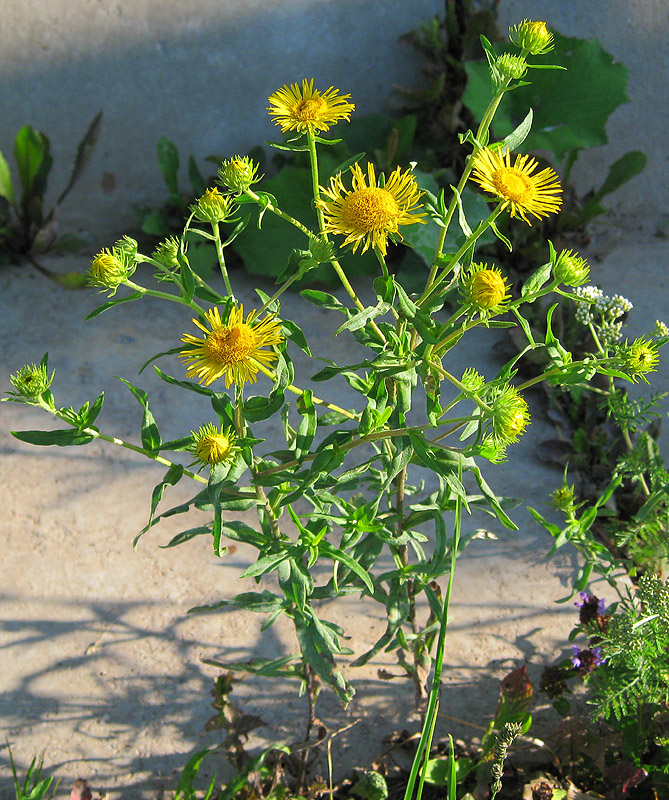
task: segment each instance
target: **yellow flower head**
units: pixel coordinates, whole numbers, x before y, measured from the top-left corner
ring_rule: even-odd
[[[327,131],[331,125],[337,124],[342,119],[349,121],[351,113],[355,108],[354,104],[348,102],[349,94],[342,95],[332,86],[322,93],[313,87],[314,80],[303,79],[301,88],[298,84],[285,85],[268,97],[270,105],[267,110],[283,133],[295,130],[299,133],[323,131]]]
[[[317,203],[325,215],[326,232],[345,235],[343,246],[353,244],[354,253],[362,242],[363,253],[371,246],[386,254],[388,235],[396,234],[400,237],[399,226],[425,222],[423,213],[415,213],[421,206],[419,202],[422,193],[409,169],[404,172],[397,166],[383,186],[378,185],[373,164],[369,163],[366,176],[357,163],[350,168],[352,175],[352,190],[347,190],[344,186],[340,173],[331,179],[329,187],[320,189],[321,198]]]
[[[500,312],[503,306],[511,297],[507,283],[498,267],[489,268],[487,264],[473,264],[463,275],[461,279],[461,293],[465,303],[480,312]]]
[[[630,345],[626,342],[620,353],[624,367],[633,381],[639,377],[646,381],[645,374],[656,369],[659,359],[659,355],[655,344],[643,338],[639,338]]]
[[[511,42],[522,50],[533,55],[540,55],[549,52],[554,46],[553,36],[548,30],[546,23],[542,21],[532,21],[527,19],[509,29],[509,37]]]
[[[120,285],[127,281],[136,269],[135,257],[138,243],[126,236],[112,248],[103,248],[93,259],[86,274],[86,281],[88,285],[112,290],[110,296],[114,294]]]
[[[503,446],[518,440],[529,423],[530,417],[528,405],[524,399],[513,386],[507,384],[494,390],[490,398],[485,398],[487,403],[492,407],[491,419],[493,441]]]
[[[480,150],[473,158],[472,180],[476,181],[482,188],[502,201],[502,208],[509,210],[511,217],[519,216],[529,225],[528,213],[539,219],[559,211],[562,201],[560,197],[561,187],[557,174],[551,168],[545,168],[536,174],[532,174],[537,166],[536,160],[528,155],[518,155],[512,166],[509,151],[493,150],[487,147]]]
[[[211,422],[200,427],[198,432],[191,431],[194,440],[188,449],[202,466],[212,466],[230,461],[240,449],[236,444],[236,436],[231,426],[224,430],[222,426],[218,429]]]
[[[568,286],[580,286],[588,280],[590,269],[586,260],[577,255],[571,250],[562,250],[557,258],[553,267],[553,274],[556,279]]]
[[[205,335],[204,340],[187,333],[181,339],[189,346],[179,353],[189,364],[186,371],[187,376],[197,378],[200,383],[207,386],[217,379],[223,377],[227,389],[233,383],[255,382],[260,366],[268,367],[278,358],[277,354],[265,348],[280,344],[283,340],[280,322],[271,316],[257,322],[253,311],[243,320],[243,305],[231,309],[226,322],[222,321],[218,308],[214,307],[204,314],[208,328],[195,318],[194,323]]]
[[[221,194],[217,187],[207,189],[204,195],[198,199],[191,209],[196,219],[202,222],[208,222],[213,224],[227,220],[233,215],[236,208],[234,201],[230,196]]]
[[[251,185],[261,180],[257,176],[258,167],[249,156],[235,156],[224,161],[218,171],[219,180],[222,185],[234,192],[239,193],[246,191]]]

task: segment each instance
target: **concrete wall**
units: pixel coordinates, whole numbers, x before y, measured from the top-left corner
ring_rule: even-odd
[[[129,209],[132,203],[160,204],[165,194],[155,157],[155,144],[162,134],[174,140],[184,158],[193,153],[200,163],[207,154],[229,155],[278,135],[265,112],[267,96],[282,84],[313,76],[321,87],[333,85],[352,94],[360,114],[381,109],[393,85],[414,86],[420,82],[420,59],[410,48],[400,45],[397,38],[443,8],[442,0],[4,0],[0,34],[0,107],[2,111],[0,149],[9,156],[14,133],[27,122],[49,134],[57,164],[53,177],[53,191],[65,182],[77,140],[96,111],[103,108],[105,114],[101,138],[87,173],[68,200],[61,217],[66,224],[91,230],[95,247],[102,237],[125,231],[133,223]],[[502,0],[500,9],[503,28],[525,17],[545,20],[565,34],[599,38],[606,48],[630,68],[630,104],[619,110],[610,122],[610,144],[589,157],[576,173],[583,187],[596,180],[598,172],[626,149],[641,148],[651,156],[647,173],[617,195],[615,204],[625,211],[658,216],[667,208],[667,77],[669,61],[669,3],[665,0]]]

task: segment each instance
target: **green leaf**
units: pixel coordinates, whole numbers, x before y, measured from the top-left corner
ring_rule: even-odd
[[[1,151],[0,154],[0,196],[5,198],[12,203],[14,202],[14,191],[11,174],[8,162]]]
[[[326,641],[313,622],[300,614],[295,614],[294,619],[295,629],[300,649],[304,657],[320,678],[335,691],[342,701],[346,704],[353,698],[354,690],[335,666],[334,657]]]
[[[157,157],[159,166],[171,197],[180,197],[178,182],[179,156],[176,146],[167,137],[161,136],[157,144]]]
[[[144,410],[141,426],[141,435],[142,447],[150,453],[156,453],[160,448],[162,440],[156,423],[152,413],[149,407],[147,393],[131,384],[130,382],[122,378],[117,378],[126,385]]]
[[[527,137],[531,131],[533,119],[533,112],[531,108],[519,126],[501,142],[502,147],[511,151],[517,150]]]
[[[103,112],[99,111],[94,117],[84,135],[78,145],[70,178],[66,186],[58,197],[53,210],[49,213],[49,218],[53,216],[55,208],[61,204],[77,182],[83,173],[90,159],[100,134],[101,124]]]
[[[205,181],[197,165],[193,156],[190,156],[188,162],[188,174],[194,196],[199,197],[205,193],[207,186]]]
[[[357,561],[343,551],[334,547],[324,540],[319,543],[319,552],[345,565],[362,580],[371,595],[374,595],[374,585],[367,571],[361,567]]]
[[[133,542],[133,549],[136,549],[140,538],[153,526],[155,513],[157,507],[163,496],[166,487],[176,485],[183,476],[184,472],[184,467],[179,464],[172,464],[161,481],[155,486],[152,493],[149,520],[143,529],[138,533]],[[167,516],[166,513],[160,516]]]
[[[307,389],[300,397],[297,405],[298,411],[303,417],[298,428],[295,443],[296,458],[300,460],[308,455],[313,441],[317,426],[317,417],[315,407],[313,401],[313,394],[311,390]]]
[[[629,151],[610,166],[607,177],[602,185],[580,211],[569,217],[570,224],[574,221],[578,224],[584,224],[599,215],[605,213],[605,209],[601,206],[600,201],[607,195],[612,193],[644,170],[647,162],[646,155],[638,151]]]
[[[143,296],[143,293],[137,291],[124,297],[111,300],[99,306],[85,317],[85,321],[89,320],[101,314],[105,311],[114,306],[119,304],[139,299]]]
[[[524,284],[521,290],[521,296],[525,297],[536,292],[544,286],[551,276],[552,264],[549,262],[538,268],[527,280]]]
[[[26,431],[11,431],[12,436],[21,441],[31,444],[41,446],[61,446],[84,445],[94,440],[95,436],[90,434],[80,432],[75,429],[64,429],[66,430],[43,431],[30,430]]]
[[[555,47],[548,55],[535,57],[539,66],[553,60],[567,69],[532,71],[531,83],[504,95],[492,125],[496,137],[500,139],[510,134],[526,115],[528,107],[534,109],[534,119],[532,129],[520,148],[521,153],[544,149],[553,153],[557,162],[561,162],[569,150],[576,148],[589,148],[607,143],[605,125],[612,112],[628,100],[626,89],[629,70],[622,64],[614,62],[612,56],[604,50],[598,41],[568,38],[554,31]],[[489,67],[486,61],[470,61],[465,64],[469,81],[462,100],[479,122],[489,101]]]
[[[27,124],[21,128],[17,134],[15,142],[15,158],[17,163],[20,181],[22,186],[24,202],[32,196],[42,197],[46,188],[46,177],[51,166],[52,161],[49,151],[49,143],[47,137]]]

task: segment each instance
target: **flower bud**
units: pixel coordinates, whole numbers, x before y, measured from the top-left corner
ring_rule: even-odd
[[[17,391],[17,394],[27,399],[35,399],[48,390],[53,380],[55,372],[48,376],[46,364],[35,365],[34,363],[23,367],[14,375],[10,377],[10,381]]]
[[[231,217],[235,210],[235,205],[233,200],[228,196],[222,195],[218,189],[214,187],[206,190],[205,194],[197,200],[195,204],[191,206],[191,210],[198,221],[214,224],[225,221]]]
[[[239,449],[236,445],[235,433],[231,427],[224,430],[222,426],[219,430],[211,423],[207,423],[200,428],[198,432],[191,431],[193,438],[193,442],[188,448],[188,452],[192,453],[203,467],[215,465],[231,461]]]
[[[465,303],[478,311],[484,312],[499,311],[503,305],[510,297],[509,288],[499,269],[495,267],[490,268],[485,264],[473,264],[461,280],[461,293]]]
[[[238,193],[244,193],[254,183],[258,182],[257,173],[258,167],[249,156],[235,156],[230,159],[224,161],[219,169],[218,174],[220,183],[232,191]]]
[[[655,344],[643,338],[639,338],[629,346],[626,341],[619,354],[624,367],[633,381],[640,376],[645,380],[644,374],[655,370],[659,360],[659,355]]]
[[[586,260],[575,254],[570,250],[562,250],[555,262],[553,266],[553,274],[556,279],[568,286],[579,286],[583,284],[588,280],[590,269]]]
[[[153,259],[168,269],[173,269],[178,267],[178,259],[177,255],[179,251],[180,243],[174,236],[170,236],[159,244],[152,254]]]
[[[527,61],[521,56],[505,53],[497,58],[494,64],[495,71],[503,78],[507,80],[519,80],[525,76],[527,69]]]
[[[532,21],[527,19],[509,29],[509,35],[510,41],[524,52],[534,55],[540,55],[549,52],[554,46],[553,35],[548,31],[546,23],[542,21]]]
[[[127,281],[136,269],[135,257],[136,251],[136,242],[134,252],[131,247],[125,247],[122,239],[113,249],[103,248],[93,259],[86,274],[88,285],[99,287],[103,290],[110,289],[112,296],[121,284]]]
[[[495,389],[490,398],[485,398],[486,402],[492,406],[491,421],[493,439],[498,443],[504,445],[517,441],[529,423],[530,419],[529,409],[527,403],[513,386],[507,384]]]

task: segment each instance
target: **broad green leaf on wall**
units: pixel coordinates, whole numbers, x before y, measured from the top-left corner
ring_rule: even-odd
[[[526,80],[532,83],[507,93],[502,100],[492,126],[496,140],[504,138],[523,120],[529,108],[533,108],[534,116],[532,131],[519,149],[522,153],[544,148],[552,152],[559,163],[570,149],[587,148],[605,144],[607,140],[605,129],[608,118],[619,106],[628,101],[626,90],[628,79],[627,66],[615,62],[598,41],[566,37],[554,31],[555,48],[547,54],[536,58],[537,64],[553,64],[564,66],[567,70],[529,70]],[[489,66],[485,61],[471,61],[466,64],[469,81],[463,100],[473,113],[476,119],[480,121],[490,96]]]
[[[276,277],[282,273],[294,250],[304,249],[309,245],[306,235],[294,226],[270,212],[265,212],[262,218],[261,228],[259,233],[255,219],[234,239],[233,247],[242,259],[247,271],[252,274]],[[311,174],[309,169],[289,166],[284,168],[275,176],[262,182],[259,189],[274,196],[282,210],[305,225],[313,231],[317,231],[317,221],[313,207]],[[342,265],[349,275],[362,274],[372,274],[378,270],[378,263],[373,253],[369,250],[365,255],[340,253]],[[339,280],[329,265],[323,264],[310,272],[302,284],[322,283],[328,285],[337,285]]]
[[[401,227],[401,232],[405,244],[413,249],[428,266],[432,265],[439,238],[442,228],[432,219],[426,218],[426,224],[415,224]],[[461,195],[464,214],[471,228],[475,228],[477,224],[489,215],[489,208],[482,196],[465,187]],[[454,214],[444,245],[442,252],[454,252],[465,242],[465,236],[458,223],[456,214]],[[413,174],[419,187],[435,195],[439,194],[440,188],[432,175],[414,169]],[[479,240],[480,243],[490,242],[494,236],[487,231]],[[450,197],[447,193],[446,204],[450,204]]]

